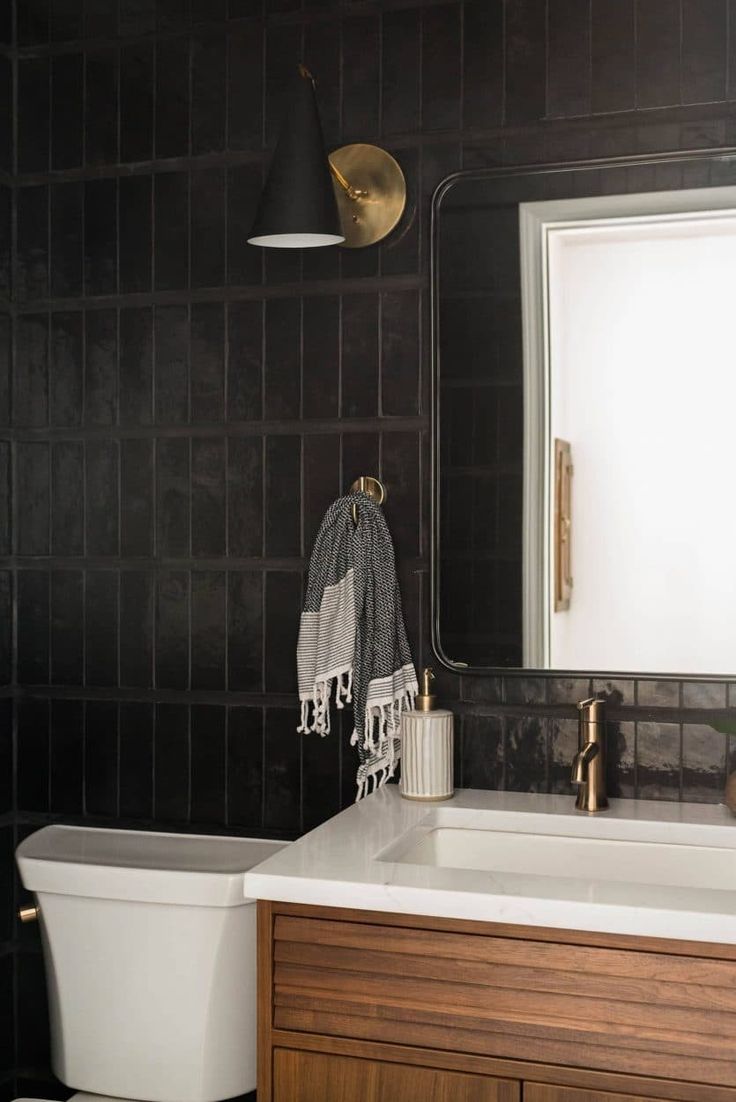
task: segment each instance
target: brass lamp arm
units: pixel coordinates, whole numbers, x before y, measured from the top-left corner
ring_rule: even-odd
[[[353,187],[341,172],[336,167],[328,157],[329,166],[333,176],[339,185],[344,191],[349,199],[356,201],[369,195],[368,191]]]

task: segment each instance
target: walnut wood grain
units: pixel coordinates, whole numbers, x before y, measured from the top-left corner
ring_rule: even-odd
[[[663,1102],[649,1096],[601,1092],[593,1090],[586,1090],[542,1084],[531,1084],[524,1087],[524,1102]]]
[[[257,1096],[260,1102],[271,1102],[273,1095],[272,1070],[272,1008],[273,978],[273,904],[269,901],[259,900],[257,905]]]

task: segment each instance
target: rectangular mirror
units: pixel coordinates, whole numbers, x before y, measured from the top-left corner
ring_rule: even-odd
[[[733,490],[736,369],[733,334],[736,288],[736,151],[723,151],[457,174],[440,185],[433,202],[433,643],[440,660],[454,668],[716,678],[736,672],[736,509]]]

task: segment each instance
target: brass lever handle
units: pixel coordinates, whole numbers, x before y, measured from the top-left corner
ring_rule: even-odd
[[[39,916],[39,910],[38,906],[28,906],[19,909],[18,913],[18,917],[21,922],[25,924],[37,921]]]

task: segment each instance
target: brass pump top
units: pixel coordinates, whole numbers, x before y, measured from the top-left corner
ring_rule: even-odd
[[[431,683],[435,681],[435,676],[431,667],[426,667],[423,671],[420,680],[420,692],[417,696],[415,702],[415,710],[424,712],[433,711],[436,705],[436,696],[430,692]]]

